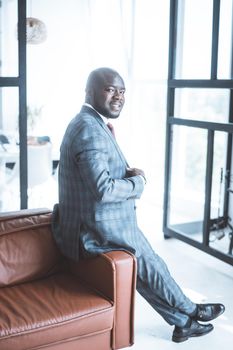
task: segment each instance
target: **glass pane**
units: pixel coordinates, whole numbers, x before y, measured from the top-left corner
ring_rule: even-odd
[[[7,211],[18,210],[20,207],[19,176],[19,141],[18,118],[18,88],[0,88],[0,159],[0,211]]]
[[[146,81],[135,81],[133,91],[131,102],[131,119],[127,113],[123,118],[118,118],[117,123],[119,126],[119,133],[117,133],[117,140],[121,146],[127,159],[133,164],[140,164],[140,168],[144,169],[147,179],[147,184],[144,191],[143,196],[144,201],[151,203],[155,203],[160,206],[163,200],[164,170],[165,141],[166,111],[166,84],[158,84]],[[142,130],[142,122],[143,124],[143,133],[139,132]],[[140,134],[140,143],[139,141]]]
[[[212,12],[213,0],[180,0],[178,8],[178,21],[177,44],[176,70],[175,75],[176,78],[184,78],[188,79],[203,78],[210,78],[211,54],[212,28]]]
[[[127,45],[128,48],[132,46],[133,62],[133,69],[136,78],[144,81],[147,80],[163,79],[167,77],[168,57],[168,35],[169,25],[168,27],[169,19],[169,1],[161,1],[148,0],[144,1],[135,1],[135,17],[131,19],[134,23],[134,30]]]
[[[223,216],[223,209],[224,201],[225,193],[224,195],[225,177],[226,175],[225,170],[226,164],[227,142],[227,134],[223,132],[215,132],[214,141],[214,157],[213,164],[212,183],[212,187],[211,210],[211,219],[219,218]]]
[[[219,43],[218,66],[218,79],[227,79],[231,78],[230,73],[231,69],[230,64],[231,66],[231,60],[232,38],[232,10],[233,4],[232,0],[225,0],[220,2],[221,6],[220,11],[220,22],[219,39]]]
[[[233,209],[232,205],[233,203],[233,190],[232,186],[233,182],[233,177],[232,172],[229,174],[225,172],[225,167],[227,148],[227,134],[222,132],[216,132],[215,138],[214,159],[213,179],[212,184],[211,216],[211,219],[214,219],[211,226],[209,239],[210,241],[210,246],[215,249],[225,253],[233,254],[232,236],[233,234],[233,219],[232,215]],[[229,204],[228,217],[223,217],[224,212],[223,210],[227,199],[229,199]],[[230,181],[229,186],[225,186],[229,183],[225,181],[229,178]]]
[[[172,163],[170,189],[170,195],[169,206],[170,210],[169,217],[169,225],[184,234],[195,240],[202,241],[202,230],[204,214],[205,188],[206,155],[207,135],[206,130],[174,125],[173,128],[173,144]]]
[[[49,136],[45,135],[46,136],[40,136],[28,137],[28,208],[42,207],[46,207],[52,209],[54,204],[57,200],[57,183],[53,174],[52,147]]]
[[[232,150],[231,167],[231,173],[229,174],[230,178],[229,188],[228,189],[229,197],[229,201],[228,218],[229,238],[230,239],[228,249],[228,253],[232,255],[233,255],[233,144],[232,146]]]
[[[217,122],[221,123],[228,122],[229,116],[229,100],[230,90],[222,89],[176,89],[175,96],[175,116],[181,118],[213,122]]]
[[[17,21],[18,23],[17,14],[17,0],[2,0],[0,8],[0,63],[1,61],[0,68],[0,76],[4,76],[8,77],[13,76],[18,76],[18,52],[17,29]]]

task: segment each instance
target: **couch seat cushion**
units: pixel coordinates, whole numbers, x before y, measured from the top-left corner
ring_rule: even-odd
[[[55,342],[60,341],[74,337],[75,338],[110,330],[113,325],[113,306],[110,301],[105,299],[80,281],[74,276],[67,273],[59,273],[45,279],[10,287],[0,288],[0,349],[12,349],[16,350],[27,349],[30,343],[30,348]],[[20,344],[16,341],[20,336]]]

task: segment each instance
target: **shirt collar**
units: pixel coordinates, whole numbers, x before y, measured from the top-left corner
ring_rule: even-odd
[[[108,122],[108,118],[107,118],[99,113],[93,106],[88,103],[85,102],[83,105],[88,107],[92,109],[96,112],[98,113],[98,114],[106,125]]]

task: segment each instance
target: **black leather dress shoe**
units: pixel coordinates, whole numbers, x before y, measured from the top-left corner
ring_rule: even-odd
[[[222,314],[225,310],[225,306],[221,304],[197,304],[197,312],[193,319],[197,321],[207,322],[212,320],[216,318]]]
[[[173,332],[172,341],[179,343],[188,340],[188,338],[193,337],[198,337],[207,334],[212,331],[214,327],[213,326],[212,324],[201,324],[194,320],[192,320],[191,323],[192,324],[188,327],[182,328],[175,326],[175,328]]]

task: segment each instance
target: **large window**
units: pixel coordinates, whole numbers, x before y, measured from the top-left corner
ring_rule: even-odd
[[[26,77],[25,73],[26,53],[26,47],[25,43],[26,39],[25,23],[26,11],[26,1],[4,0],[0,2],[0,211],[14,210],[27,207],[27,197],[26,193],[27,185],[27,177],[23,175],[23,168],[26,172],[26,163],[27,159],[25,138],[26,124]]]
[[[164,204],[164,233],[166,237],[174,236],[233,265],[232,184],[232,146],[233,120],[232,113],[233,109],[232,40],[232,16],[233,4],[232,0],[208,0],[204,1],[188,0],[170,1],[170,52],[168,90],[167,138],[165,193]]]
[[[0,97],[4,100],[5,108],[0,113],[0,129],[4,129],[4,133],[11,141],[18,152],[17,156],[11,164],[5,164],[7,177],[11,174],[11,180],[4,184],[4,204],[0,209],[5,211],[20,208],[46,207],[52,208],[58,197],[57,173],[59,158],[59,149],[64,132],[69,122],[79,111],[84,100],[86,78],[91,70],[101,66],[109,66],[119,71],[124,79],[127,87],[126,103],[119,119],[114,122],[118,142],[131,165],[145,170],[148,181],[143,198],[162,208],[163,195],[165,127],[166,111],[166,86],[168,58],[169,0],[122,0],[93,0],[89,1],[77,0],[69,0],[69,6],[62,0],[17,0],[2,0],[0,30],[2,72],[7,79],[2,77],[1,85],[5,89],[13,89],[17,92],[9,99],[4,92]],[[21,19],[26,20],[27,45],[17,42],[26,34],[17,30],[18,15],[20,2],[20,11],[25,10]],[[26,59],[22,65],[22,50],[27,52]],[[18,184],[17,191],[12,188]],[[22,82],[22,77],[28,78]]]

